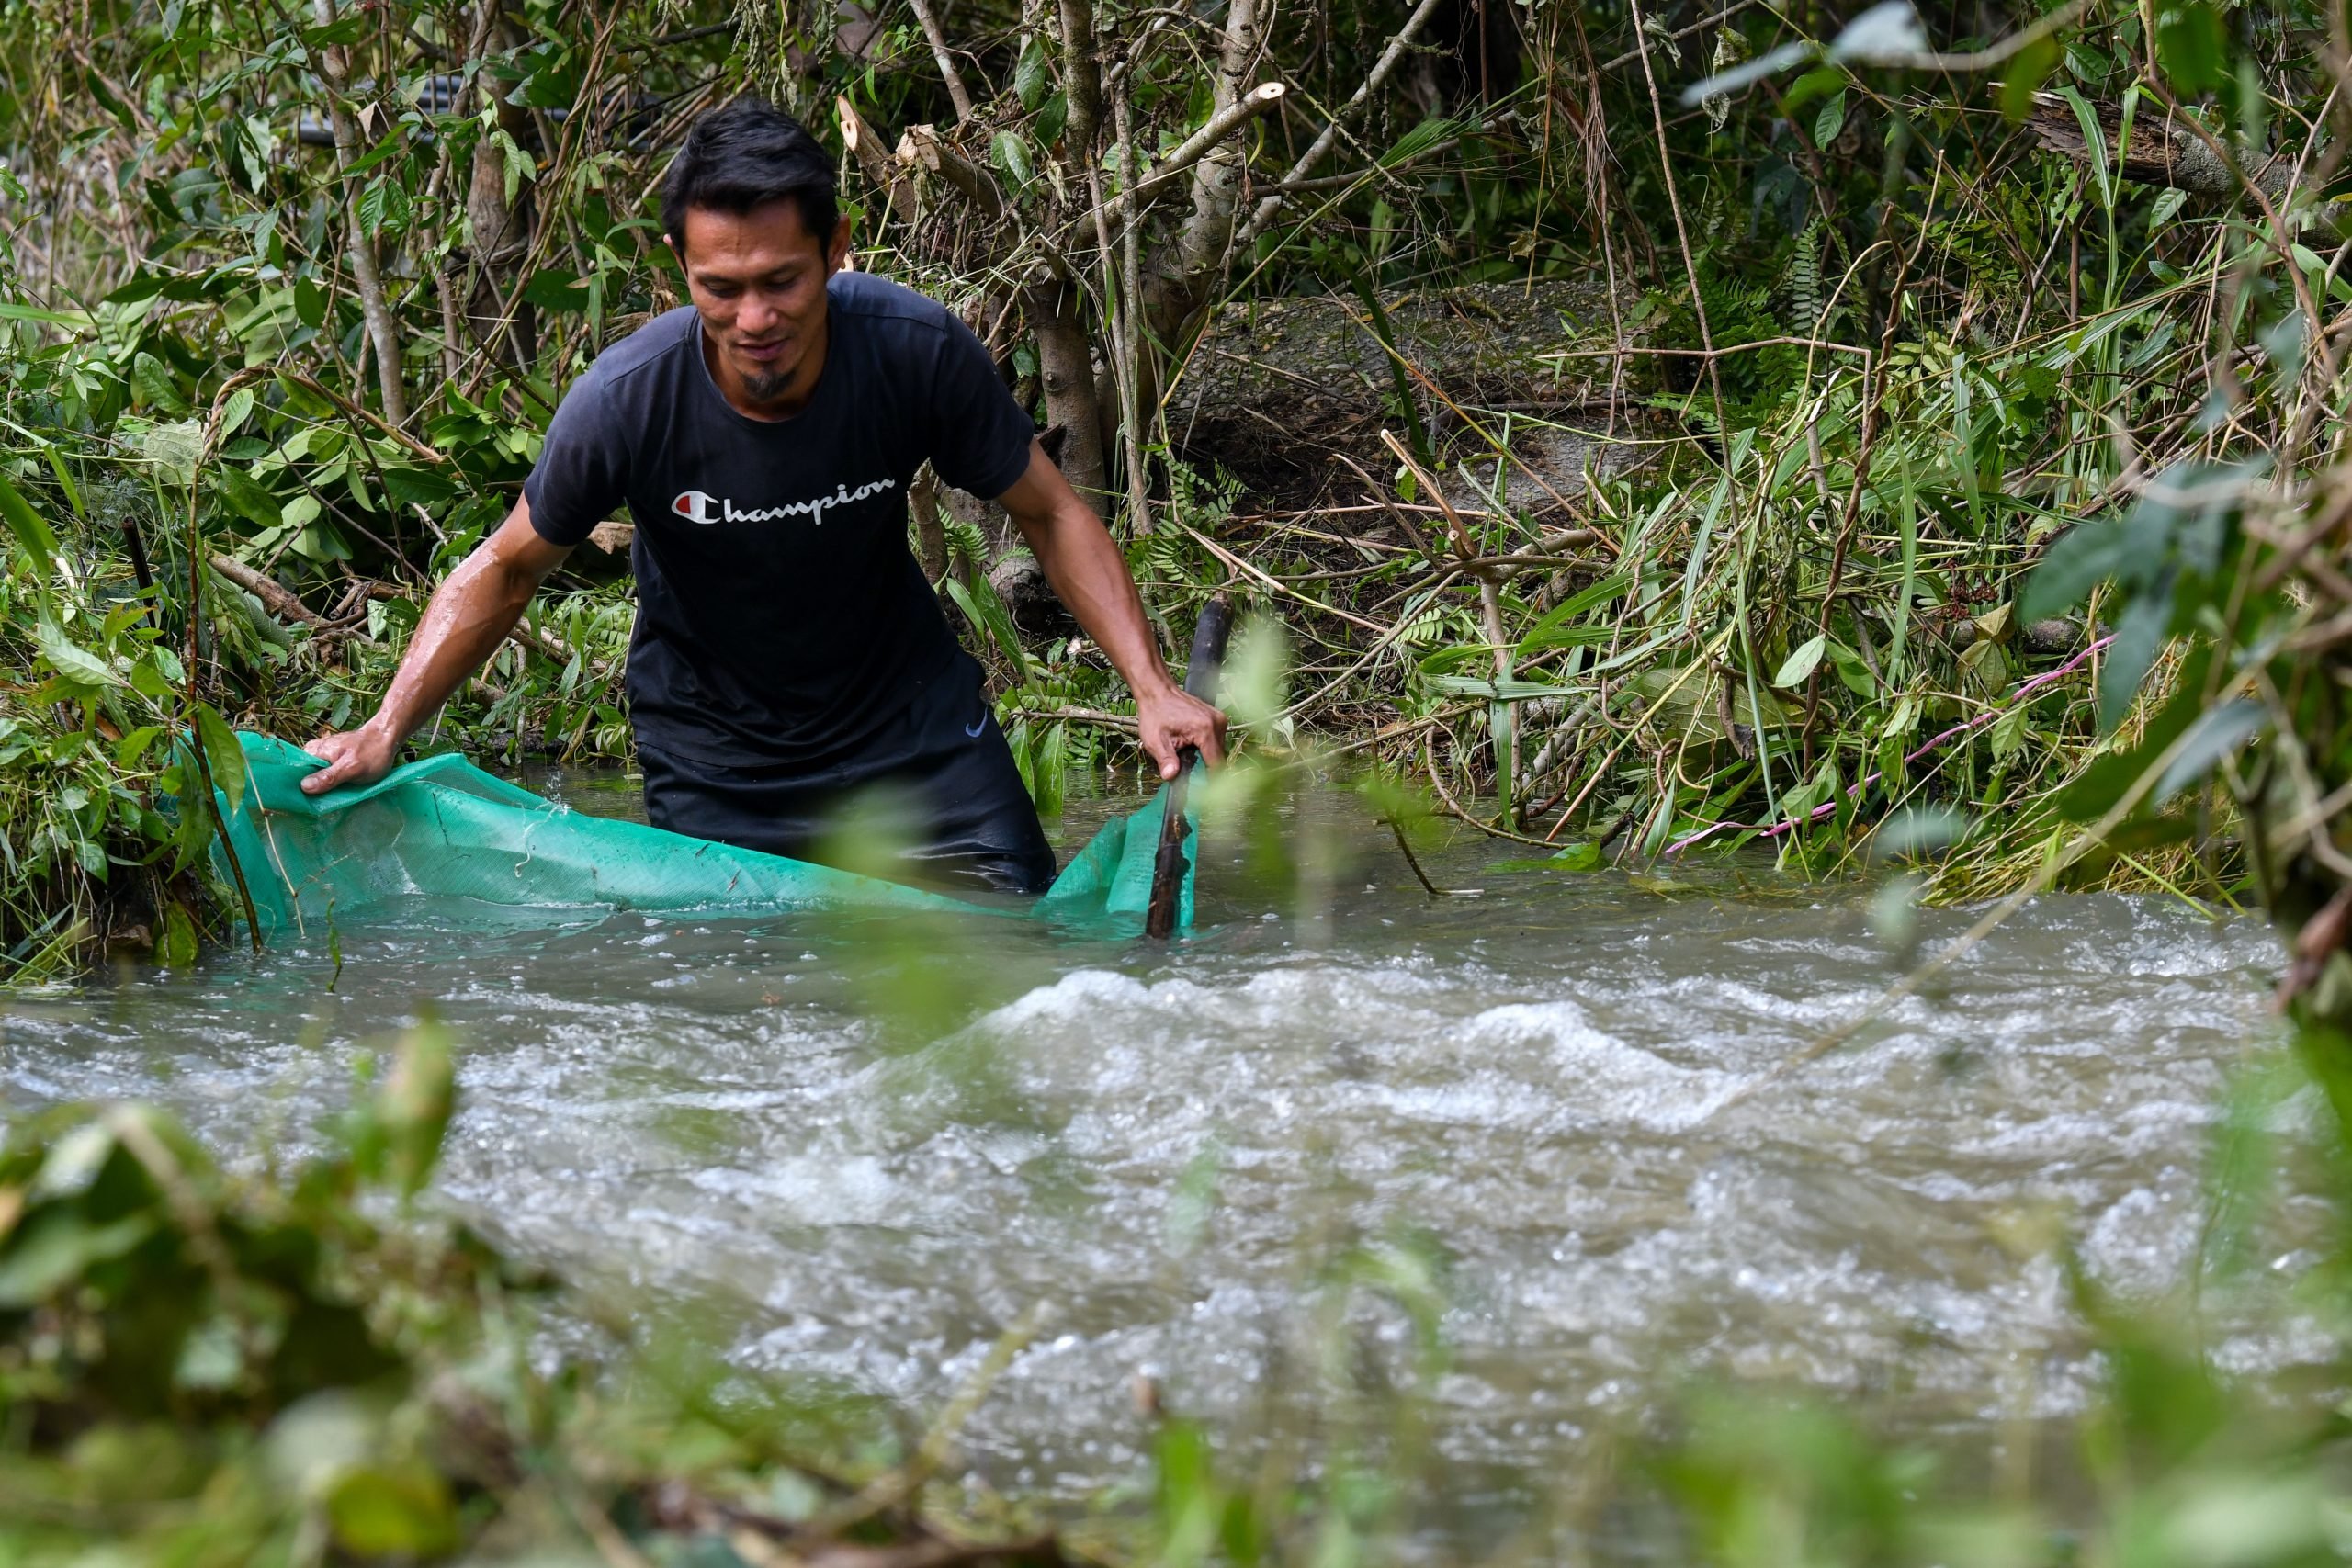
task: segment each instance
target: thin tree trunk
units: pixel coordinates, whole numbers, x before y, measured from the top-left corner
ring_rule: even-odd
[[[1148,333],[1171,352],[1205,310],[1232,241],[1246,162],[1238,138],[1225,138],[1210,148],[1194,166],[1192,182],[1193,211],[1153,263],[1144,282],[1143,321]],[[1248,74],[1255,69],[1262,49],[1256,0],[1231,0],[1212,85],[1212,114],[1232,109],[1240,102]]]
[[[531,229],[531,197],[527,188],[518,187],[514,203],[506,199],[504,152],[494,142],[486,139],[474,149],[467,207],[472,257],[472,288],[465,304],[467,318],[477,341],[493,350],[505,334],[516,363],[526,367],[537,358],[536,310],[528,301],[516,299],[511,323],[504,321],[501,304],[513,288],[518,267],[528,252]]]
[[[1099,516],[1108,517],[1112,511],[1102,418],[1103,400],[1094,369],[1091,324],[1077,280],[1050,268],[1031,283],[1025,292],[1026,313],[1037,344],[1040,378],[1049,427],[1058,427],[1064,434],[1057,462],[1071,485]],[[1102,105],[1102,73],[1091,0],[1057,0],[1067,113],[1063,142],[1067,163],[1073,174],[1096,168]]]
[[[1058,11],[1064,54],[1064,76],[1068,110],[1064,135],[1073,163],[1080,168],[1091,165],[1094,154],[1094,141],[1102,118],[1102,88],[1091,0],[1059,0]]]
[[[506,156],[498,142],[486,135],[474,148],[466,203],[470,259],[465,312],[476,341],[494,355],[503,341],[509,342],[515,365],[526,369],[537,360],[536,308],[517,297],[511,322],[504,320],[503,300],[514,293],[515,275],[529,252],[534,220],[533,194],[529,185],[518,182],[513,200],[507,195]],[[473,40],[477,62],[486,53],[501,29],[497,0],[483,0]],[[500,130],[517,140],[530,126],[526,111],[488,94]]]
[[[1050,276],[1031,285],[1027,291],[1028,314],[1037,344],[1042,383],[1049,424],[1064,432],[1060,468],[1075,490],[1100,516],[1108,516],[1109,502],[1100,402],[1082,299],[1076,284]]]
[[[1142,400],[1139,370],[1148,358],[1139,333],[1140,270],[1136,228],[1131,202],[1121,206],[1120,239],[1116,253],[1120,310],[1117,320],[1120,412],[1130,514],[1134,530],[1146,535],[1154,531],[1144,455],[1145,426],[1157,411],[1157,397],[1148,406]],[[1128,83],[1120,81],[1114,106],[1119,169],[1132,189],[1135,147]],[[1100,223],[1104,238],[1106,276],[1112,267],[1107,221]],[[1100,211],[1099,177],[1095,183],[1095,198]]]
[[[407,406],[402,374],[402,349],[384,290],[372,239],[366,233],[358,209],[359,192],[347,192],[345,209],[349,229],[349,251],[367,329],[375,352],[383,412],[388,423],[399,428],[407,423]],[[322,49],[319,56],[328,98],[328,109],[339,170],[350,166],[360,155],[357,129],[348,107],[349,77],[345,50],[338,46]],[[335,19],[334,0],[313,0],[314,21],[321,28],[330,27]]]
[[[918,559],[927,580],[936,584],[947,570],[947,550],[944,528],[940,517],[939,479],[928,462],[920,467],[908,490],[909,508],[916,536]]]

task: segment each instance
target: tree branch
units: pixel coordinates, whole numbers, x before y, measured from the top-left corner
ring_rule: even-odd
[[[1137,209],[1173,188],[1179,177],[1248,121],[1276,107],[1286,94],[1285,86],[1278,82],[1261,85],[1215,115],[1131,189],[1104,203],[1100,214],[1105,217],[1125,209]],[[1079,222],[1091,225],[1099,214],[1090,213]]]
[[[951,55],[944,34],[929,0],[910,0],[930,47],[960,124],[974,118],[975,107]]]
[[[2207,197],[2240,197],[2245,187],[2227,159],[2206,145],[2187,125],[2167,120],[2152,128],[2142,118],[2128,143],[2121,141],[2120,113],[2106,103],[2092,106],[2123,178],[2137,183],[2167,186]],[[2092,152],[2071,106],[2058,95],[2037,92],[2029,123],[2041,147],[2079,162],[2090,161]],[[2247,151],[2241,160],[2249,180],[2266,195],[2277,198],[2286,194],[2298,160],[2285,152],[2267,155]]]
[[[1443,0],[1420,0],[1363,83],[1284,175],[1282,186],[1303,179],[1337,141],[1341,120],[1362,106],[1383,86],[1412,45],[1412,40],[1438,9]],[[1236,242],[1244,248],[1251,244],[1272,220],[1286,199],[1278,186],[1276,193],[1263,197]]]
[[[397,427],[407,423],[401,345],[385,295],[373,244],[360,220],[357,191],[346,192],[345,205],[349,229],[349,250],[367,327],[376,355],[379,389],[386,420]],[[359,158],[357,129],[346,104],[350,80],[344,49],[333,45],[319,51],[322,74],[328,90],[328,109],[335,145],[338,172],[348,167]],[[335,19],[334,0],[313,0],[314,21],[321,28],[330,27]]]
[[[990,175],[942,141],[934,126],[920,124],[907,128],[897,149],[897,157],[939,176],[978,208],[982,216],[992,219],[1001,216],[1006,209],[1003,197]]]
[[[836,96],[835,106],[841,135],[869,183],[883,193],[890,211],[902,223],[911,222],[915,215],[915,196],[905,177],[894,164],[880,133],[865,120],[846,96]]]

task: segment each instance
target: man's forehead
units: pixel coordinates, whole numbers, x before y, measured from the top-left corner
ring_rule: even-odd
[[[804,226],[797,203],[786,199],[765,203],[744,213],[691,207],[684,217],[683,238],[694,264],[723,263],[734,268],[748,263],[766,271],[823,256],[824,244]]]

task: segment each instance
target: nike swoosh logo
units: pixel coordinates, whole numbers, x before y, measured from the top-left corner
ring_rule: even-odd
[[[987,721],[985,716],[979,723],[966,728],[965,732],[968,738],[978,739],[986,728]]]

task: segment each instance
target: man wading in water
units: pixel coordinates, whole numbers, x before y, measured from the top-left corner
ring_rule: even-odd
[[[1101,523],[1047,458],[978,340],[937,302],[844,265],[851,224],[837,213],[831,164],[797,121],[752,99],[703,116],[666,175],[662,217],[693,299],[606,349],[562,400],[519,504],[435,593],[378,713],[362,727],[310,743],[329,763],[303,782],[310,794],[375,780],[394,766],[401,744],[499,647],[546,576],[624,501],[634,520],[638,615],[627,680],[649,818],[658,828],[762,851],[808,859],[853,791],[891,786],[918,810],[909,875],[1033,893],[1052,881],[1055,861],[982,688],[980,667],[959,648],[907,543],[907,485],[926,458],[945,483],[1002,502],[1065,604],[1135,692],[1142,746],[1171,777],[1185,745],[1219,761],[1225,716],[1170,681],[1124,560]]]

